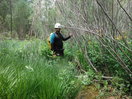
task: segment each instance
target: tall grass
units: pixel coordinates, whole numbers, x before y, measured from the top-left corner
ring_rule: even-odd
[[[65,59],[57,58],[52,59],[52,57],[50,51],[48,51],[48,48],[45,42],[39,40],[31,41],[12,41],[8,40],[6,41],[0,41],[0,92],[0,98],[5,99],[35,99],[60,99],[71,98],[75,97],[77,90],[77,86],[73,84],[76,80],[76,79],[74,75],[75,73],[73,72],[74,68],[75,67],[71,66],[71,62],[66,57]]]
[[[94,81],[100,81],[102,76],[102,75],[107,76],[112,76],[113,78],[110,82],[112,86],[116,88],[118,92],[119,91],[122,92],[123,91],[131,95],[131,81],[128,76],[125,72],[120,66],[120,65],[115,59],[108,51],[103,49],[97,41],[93,40],[86,42],[83,44],[85,42],[80,42],[80,45],[75,43],[74,42],[74,47],[72,44],[66,43],[65,44],[65,57],[54,57],[53,58],[52,53],[49,49],[47,44],[43,41],[35,39],[36,40],[24,41],[10,40],[0,41],[0,98],[5,99],[31,99],[29,98],[38,99],[73,99],[77,96],[76,95],[79,90],[80,84],[83,85],[89,85],[94,83]],[[131,62],[125,56],[125,54],[118,49],[115,50],[121,55],[121,56],[130,69],[131,69]],[[95,72],[91,67],[88,61],[88,56],[95,68],[97,68],[98,72]],[[125,50],[125,52],[131,59],[131,55],[129,51]],[[88,46],[85,49],[84,46]],[[131,41],[130,43],[129,42],[131,48]]]

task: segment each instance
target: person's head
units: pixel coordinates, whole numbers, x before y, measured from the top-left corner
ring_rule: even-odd
[[[60,32],[60,31],[62,27],[63,26],[59,23],[56,23],[54,27],[56,32]]]

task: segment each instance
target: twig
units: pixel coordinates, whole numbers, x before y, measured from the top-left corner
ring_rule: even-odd
[[[128,47],[128,45],[124,38],[122,34],[117,28],[115,24],[108,14],[106,12],[102,6],[98,1],[99,0],[96,0],[97,3],[100,7],[104,13],[113,25],[119,34],[122,36],[123,40],[127,47]]]
[[[118,2],[120,6],[129,18],[130,20],[131,22],[132,20],[132,18],[131,17],[125,9],[124,9],[119,0],[116,1]]]

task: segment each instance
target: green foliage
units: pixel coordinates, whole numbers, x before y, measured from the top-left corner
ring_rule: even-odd
[[[54,59],[54,60],[47,55],[46,54],[51,52],[47,51],[47,49],[48,49],[45,43],[39,40],[31,41],[12,41],[9,40],[5,41],[1,41],[0,44],[1,45],[0,52],[0,98],[4,98],[9,99],[11,98],[16,99],[21,98],[26,99],[30,98],[37,99],[35,98],[44,99],[51,99],[51,97],[54,99],[62,99],[69,98],[73,99],[76,95],[78,87],[74,82],[76,82],[76,79],[73,72],[73,65],[72,68],[69,62],[64,59],[58,58]]]
[[[14,24],[13,23],[14,28],[17,33],[19,38],[21,39],[25,38],[26,34],[29,29],[30,25],[29,17],[31,13],[31,9],[28,4],[27,1],[24,1],[20,0],[16,2],[14,6],[13,16]]]
[[[40,54],[40,55],[45,56],[47,58],[52,58],[53,53],[50,49],[47,43],[43,43],[42,46],[41,44],[39,48],[40,52],[39,50]]]
[[[100,44],[95,41],[92,41],[89,45],[88,43],[87,53],[88,51],[88,56],[89,56],[91,61],[96,68],[103,73],[103,74],[112,76],[117,75],[121,77],[125,77],[123,78],[127,77],[127,73],[126,75],[124,74],[125,72],[122,68],[118,61],[115,59],[109,51],[110,50],[105,49],[104,47],[100,47]],[[131,61],[124,55],[126,54],[130,57],[132,57],[130,53],[132,53],[126,49],[123,46],[122,49],[126,52],[122,52],[119,48],[116,48],[116,51],[127,65],[131,70],[131,64],[132,66]],[[85,59],[80,58],[79,60],[82,60],[80,59],[84,60]]]
[[[9,9],[10,11],[9,7],[9,3],[5,0],[1,0],[0,3],[0,16],[2,17],[3,21],[5,21],[6,15],[9,14]]]
[[[73,46],[68,43],[67,43],[63,46],[67,49],[65,49],[65,56],[63,57],[52,57],[53,53],[50,51],[47,43],[38,39],[33,39],[29,41],[25,40],[24,41],[14,40],[10,40],[0,41],[0,77],[0,97],[3,98],[9,98],[7,99],[13,98],[17,99],[21,97],[22,98],[43,98],[50,99],[50,97],[57,98],[62,99],[69,98],[73,99],[76,95],[79,90],[81,85],[87,86],[96,83],[93,81],[98,81],[97,87],[100,89],[100,94],[105,95],[103,94],[108,94],[111,89],[109,89],[109,86],[112,86],[114,90],[112,94],[120,92],[122,94],[126,94],[123,92],[130,93],[131,91],[131,81],[128,76],[125,72],[121,67],[120,65],[107,50],[103,51],[103,55],[100,46],[96,41],[92,41],[88,42],[88,48],[87,46],[88,55],[90,58],[94,66],[98,69],[99,73],[95,73],[91,68],[91,67],[87,61],[85,55],[77,45],[73,47]],[[129,69],[131,65],[131,64],[121,51],[118,48],[117,50],[122,56],[120,57],[124,57],[125,62],[128,63]],[[102,75],[114,76],[113,80],[107,81],[108,80],[103,80]],[[131,57],[131,55],[129,51],[124,49],[127,54]],[[82,68],[86,72],[79,73]],[[77,67],[79,66],[80,68]]]
[[[6,24],[7,22],[7,16],[9,16],[10,12],[10,7],[9,9],[10,5],[9,7],[9,2],[5,0],[1,0],[0,3],[0,32],[2,32],[6,30],[7,32],[8,28],[8,24]]]
[[[99,74],[95,74],[97,75],[92,78],[93,79],[98,79],[99,81],[101,80],[104,84],[103,83],[104,87],[106,85],[105,89],[107,89],[107,88],[109,84],[106,84],[102,79],[102,74],[103,75],[111,76],[113,77],[117,77],[120,78],[115,81],[112,81],[112,86],[115,86],[116,89],[122,93],[124,92],[129,93],[132,89],[130,85],[131,81],[130,76],[132,75],[128,75],[124,69],[122,68],[121,64],[117,61],[115,57],[114,58],[110,52],[112,50],[107,50],[103,47],[101,47],[99,43],[96,42],[98,41],[90,41],[92,42],[88,43],[87,48],[88,56],[89,56],[92,63],[97,69],[101,74],[101,76],[99,76]],[[125,48],[121,46],[120,46],[124,52],[122,51],[118,48],[116,48],[116,53],[120,55],[121,59],[125,62],[130,70],[132,70],[131,65],[132,67],[132,64],[129,58],[131,58],[132,56],[130,55],[132,55],[130,51]],[[84,54],[80,51],[78,51],[75,56],[77,56],[77,58],[81,65],[83,69],[84,69],[89,72],[90,66],[86,60],[85,54]],[[90,81],[85,81],[88,83],[90,83],[91,79]],[[130,48],[131,46],[131,45],[129,42]],[[90,74],[88,75],[92,75],[94,74]],[[128,57],[125,56],[128,55]],[[100,77],[101,77],[101,79],[99,79]],[[118,41],[121,42],[123,41]],[[129,41],[129,39],[127,40]],[[108,44],[110,44],[109,42]]]

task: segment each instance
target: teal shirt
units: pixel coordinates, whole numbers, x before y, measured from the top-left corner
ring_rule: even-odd
[[[55,33],[51,33],[50,36],[50,42],[52,45],[55,41],[55,37],[56,37]]]

